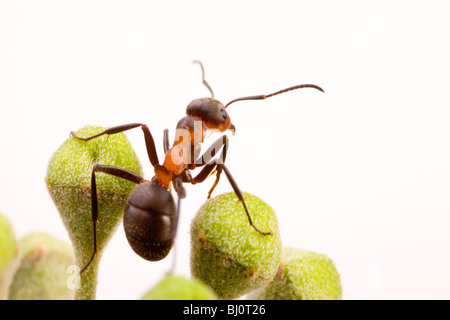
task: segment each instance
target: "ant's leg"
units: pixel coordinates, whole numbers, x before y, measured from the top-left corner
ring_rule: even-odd
[[[217,168],[218,171],[222,169],[225,173],[225,174],[229,181],[233,189],[239,200],[242,204],[244,208],[247,215],[247,217],[251,226],[258,232],[263,235],[271,235],[274,233],[270,232],[263,232],[256,227],[253,223],[245,202],[244,197],[237,184],[228,169],[224,164],[219,164],[218,163]]]
[[[250,224],[256,231],[263,235],[272,235],[272,232],[263,232],[256,227],[253,223],[249,212],[245,202],[244,197],[237,184],[226,166],[222,163],[219,163],[215,161],[207,164],[196,177],[191,177],[189,171],[185,170],[183,177],[183,182],[188,182],[194,184],[199,183],[204,181],[215,168],[219,177],[222,171],[224,171],[233,189],[239,200],[243,206]]]
[[[92,172],[91,181],[91,197],[92,215],[93,229],[94,247],[94,251],[90,259],[80,272],[80,274],[84,272],[93,260],[97,251],[97,239],[96,228],[98,217],[98,201],[95,172],[101,172],[116,176],[138,184],[142,183],[145,179],[133,172],[117,167],[106,165],[94,165]]]
[[[173,180],[173,182],[174,188],[177,193],[178,198],[177,205],[176,214],[174,223],[172,227],[172,240],[175,241],[178,225],[179,220],[181,203],[181,199],[183,199],[186,197],[186,193],[185,189],[182,184],[182,180],[181,178],[177,178]],[[171,272],[170,270],[169,274],[173,274],[175,273],[176,261],[176,244],[174,241],[173,254],[173,258]]]
[[[73,130],[70,134],[75,138],[79,140],[88,141],[106,134],[107,135],[115,134],[129,130],[140,126],[142,129],[144,134],[147,151],[150,161],[154,167],[159,166],[159,163],[155,145],[154,140],[150,131],[147,125],[139,123],[133,123],[129,124],[121,125],[109,128],[102,132],[86,138],[78,137]]]
[[[224,135],[215,141],[201,156],[197,158],[194,168],[203,166],[203,168],[193,179],[190,175],[190,172],[186,170],[183,177],[183,182],[187,182],[193,184],[200,183],[204,181],[213,171],[216,168],[217,164],[224,163],[226,158],[229,140],[227,136]],[[218,183],[220,178],[221,170],[217,170],[216,180],[212,188],[210,189],[208,197],[209,199],[212,192]],[[206,156],[213,158],[215,155],[217,150],[223,147],[219,158],[212,161],[207,162]]]
[[[190,184],[195,184],[203,182],[211,173],[215,169],[217,165],[215,161],[214,161],[205,165],[201,171],[194,177],[191,176],[190,171],[186,170],[184,171],[182,175],[183,178],[183,182],[192,183]]]
[[[201,167],[211,162],[218,150],[222,148],[222,152],[219,159],[224,163],[226,158],[226,155],[228,147],[229,140],[228,136],[224,135],[223,136],[218,138],[207,150],[194,161],[194,167]]]
[[[163,140],[163,144],[164,154],[167,155],[167,154],[170,149],[169,133],[168,129],[165,129],[164,131]],[[170,193],[172,189],[171,185],[170,184],[169,189]]]
[[[203,166],[206,164],[205,157],[206,156],[213,158],[215,155],[217,150],[222,149],[219,159],[217,159],[213,162],[208,162],[208,164],[213,164],[219,163],[218,161],[223,164],[225,163],[227,152],[229,142],[229,138],[225,135],[215,141],[198,159],[201,159],[201,161],[198,166]],[[216,178],[214,183],[210,190],[209,190],[207,199],[210,198],[213,191],[219,182],[220,178],[221,170],[217,170],[216,174]],[[196,178],[196,182],[200,182],[204,180],[212,171],[208,169],[203,172],[203,169]],[[198,160],[194,163],[198,163]],[[203,179],[200,181],[198,179]]]
[[[215,160],[205,165],[201,171],[194,177],[191,176],[190,171],[186,170],[183,174],[182,176],[183,178],[183,182],[187,182],[193,184],[201,183],[213,173],[214,173],[214,169],[216,172],[216,179],[213,185],[210,190],[209,190],[207,199],[209,199],[211,195],[212,192],[217,185],[219,181],[220,177],[221,172],[222,174],[222,169],[218,167],[218,160]]]
[[[169,134],[168,129],[166,129],[164,130],[163,143],[164,152],[166,155],[169,150],[170,148],[169,138]]]
[[[224,164],[226,159],[227,152],[229,140],[227,136],[224,136],[223,143],[223,148],[219,159],[223,162],[221,163]],[[218,184],[220,179],[220,176],[222,172],[223,171],[218,169],[221,168],[218,166],[216,173],[216,177],[215,181],[213,185],[209,190],[207,199],[210,199],[211,195],[215,188]]]

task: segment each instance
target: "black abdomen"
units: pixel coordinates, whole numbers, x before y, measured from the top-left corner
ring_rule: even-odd
[[[129,244],[138,255],[147,260],[156,261],[160,260],[167,256],[171,249],[174,241],[173,226],[175,221],[176,211],[175,203],[172,194],[166,189],[149,181],[137,186],[130,195],[125,209],[124,220],[124,228]]]

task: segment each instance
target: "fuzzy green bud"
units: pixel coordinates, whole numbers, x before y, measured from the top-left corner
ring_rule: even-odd
[[[74,298],[74,292],[67,284],[68,276],[67,270],[73,263],[73,252],[70,245],[45,233],[32,233],[25,237],[20,241],[21,253],[21,257],[18,268],[15,274],[9,290],[9,300],[68,300]]]
[[[210,288],[200,281],[196,279],[188,279],[184,277],[171,275],[168,275],[158,283],[143,296],[141,300],[213,300],[217,299],[214,293]]]
[[[0,213],[0,300],[3,300],[7,298],[8,291],[12,278],[13,274],[15,270],[16,262],[18,255],[18,248],[14,234],[13,229],[9,221],[5,216]]]
[[[273,281],[266,286],[248,294],[247,299],[271,300],[340,300],[342,296],[342,292],[339,274],[332,261],[325,255],[309,251],[292,248],[283,248],[282,255],[282,260],[277,275]]]
[[[76,265],[81,269],[88,263],[94,251],[92,212],[91,199],[91,175],[94,164],[110,165],[122,168],[142,175],[142,169],[138,159],[124,133],[109,135],[104,135],[88,141],[83,141],[70,137],[60,146],[49,161],[46,179],[48,190],[59,212],[74,247]],[[97,224],[97,254],[89,266],[81,275],[80,290],[77,291],[76,299],[94,299],[97,282],[98,264],[103,250],[113,234],[122,218],[127,198],[136,185],[126,180],[104,173],[96,173],[96,179],[99,213]],[[86,126],[75,133],[80,137],[88,137],[104,131],[103,127]]]
[[[242,204],[234,193],[227,193],[215,197],[205,202],[198,211],[191,224],[191,274],[211,287],[220,299],[234,299],[270,282],[276,274],[280,262],[281,252],[281,239],[277,219],[275,214],[271,207],[255,196],[245,193],[244,198],[253,222],[258,229],[265,232],[271,231],[273,235],[263,235],[259,233],[250,225]]]

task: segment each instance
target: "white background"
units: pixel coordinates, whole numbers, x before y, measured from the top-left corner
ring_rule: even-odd
[[[227,160],[228,166],[241,188],[262,198],[277,211],[283,244],[328,254],[341,274],[344,299],[450,299],[450,152],[449,148],[450,122],[450,5],[443,1],[165,1],[161,4],[145,1],[20,1],[1,0],[0,5],[0,211],[12,221],[18,239],[32,231],[45,231],[68,241],[68,237],[45,187],[44,179],[49,158],[71,132],[87,124],[110,126],[140,121],[149,125],[162,155],[162,131],[168,127],[173,135],[176,123],[185,113],[185,107],[192,99],[210,95],[201,83],[199,67],[190,62],[198,58],[205,63],[206,76],[218,99],[225,103],[237,97],[272,92],[295,84],[314,83],[325,88],[326,94],[310,89],[295,91],[263,101],[235,103],[228,110],[237,130],[231,141]],[[102,299],[137,299],[163,276],[170,266],[171,258],[155,263],[144,261],[132,252],[120,226],[107,248],[101,263],[97,298]],[[178,248],[178,274],[189,276],[189,224],[213,182],[212,178],[201,185],[187,186],[188,196],[183,203]],[[139,156],[148,178],[152,176],[140,129],[127,134]],[[214,194],[232,190],[224,178]]]

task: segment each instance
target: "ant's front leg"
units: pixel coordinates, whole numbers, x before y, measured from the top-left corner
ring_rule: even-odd
[[[192,177],[187,169],[183,176],[183,181],[192,183],[193,184],[203,182],[215,168],[219,177],[223,170],[232,187],[239,200],[242,204],[246,213],[249,223],[257,232],[263,235],[270,235],[274,234],[271,231],[267,232],[263,232],[254,225],[247,207],[245,201],[244,197],[237,184],[227,167],[217,159],[216,160],[207,164],[196,177]]]
[[[141,127],[144,134],[145,141],[148,155],[151,163],[152,163],[153,167],[159,166],[159,162],[154,141],[151,133],[147,125],[139,123],[133,123],[129,124],[121,125],[109,128],[104,131],[89,137],[85,138],[79,137],[73,131],[69,134],[75,138],[79,140],[88,141],[106,134],[107,135],[115,134],[129,130],[134,128]]]
[[[94,251],[90,259],[80,272],[80,274],[84,272],[93,260],[97,251],[97,233],[98,209],[98,200],[96,183],[96,179],[95,172],[101,172],[105,173],[122,178],[135,183],[139,184],[146,180],[142,177],[135,173],[122,168],[106,165],[94,165],[92,172],[91,179],[91,208],[92,212],[93,232],[94,247]]]
[[[229,138],[225,135],[216,140],[202,155],[195,160],[193,168],[198,167],[205,166],[195,179],[194,182],[188,181],[194,183],[201,182],[205,180],[213,170],[208,167],[210,166],[214,166],[218,163],[224,164],[226,159],[227,151],[229,142]],[[210,198],[213,191],[219,182],[222,171],[220,168],[216,168],[216,178],[214,183],[210,190],[209,190],[207,199]],[[211,161],[213,159],[219,149],[222,149],[221,153],[218,159]]]
[[[163,139],[163,146],[164,152],[166,155],[169,150],[170,148],[169,136],[169,132],[168,129],[166,129],[164,130]]]
[[[274,234],[271,231],[267,232],[263,232],[258,229],[253,223],[250,215],[245,202],[244,197],[238,186],[228,169],[224,164],[218,164],[218,169],[222,168],[230,183],[235,193],[236,194],[243,205],[249,221],[250,225],[258,232],[263,235],[270,235]]]

